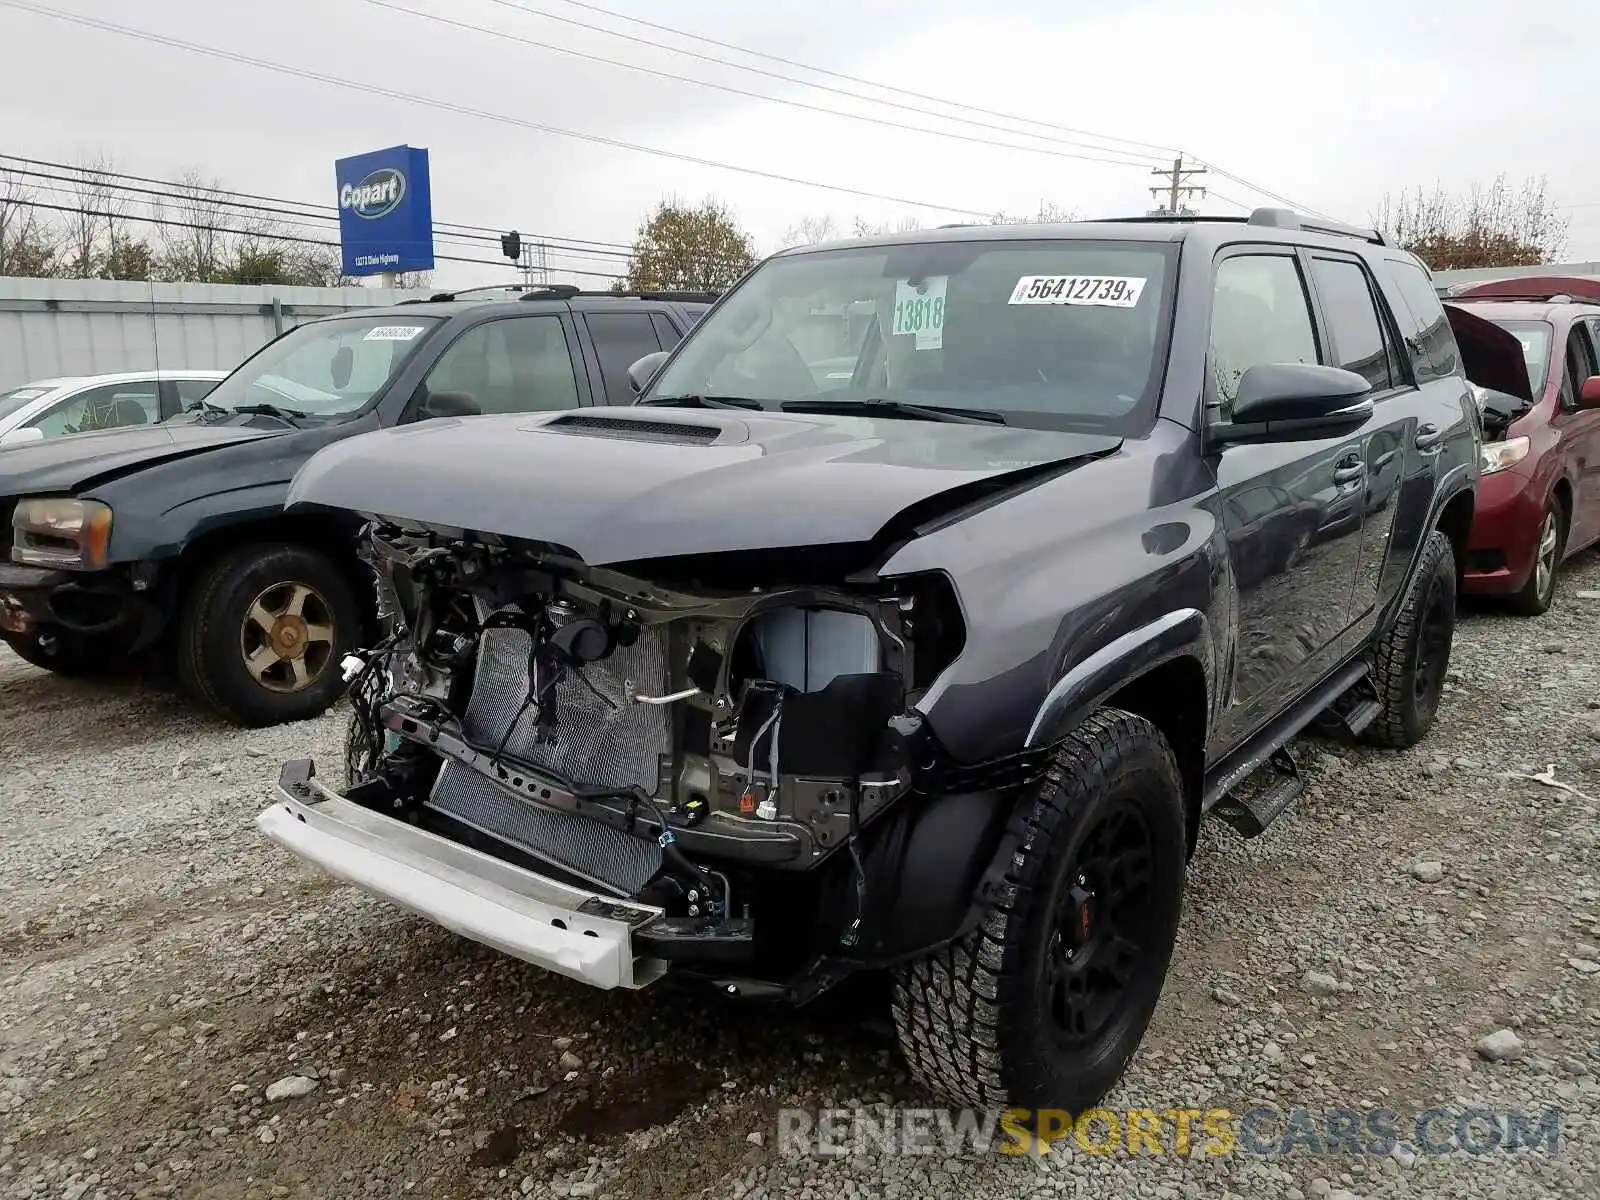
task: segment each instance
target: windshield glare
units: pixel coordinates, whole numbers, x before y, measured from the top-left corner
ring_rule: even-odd
[[[299,326],[262,350],[204,396],[204,407],[230,409],[266,404],[313,418],[341,418],[358,412],[386,387],[437,322],[434,318],[389,315],[340,318]]]
[[[769,409],[788,402],[887,400],[930,407],[991,410],[1014,424],[1132,429],[1159,380],[1157,345],[1172,276],[1174,247],[1166,244],[1089,241],[987,241],[973,240],[831,250],[776,257],[763,265],[689,335],[676,360],[659,377],[648,399],[692,395],[756,400]]]
[[[1545,385],[1553,329],[1548,323],[1535,321],[1498,323],[1517,338],[1522,348],[1533,396],[1537,399]]]

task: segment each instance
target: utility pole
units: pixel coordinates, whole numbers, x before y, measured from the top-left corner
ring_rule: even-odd
[[[1185,167],[1181,151],[1170,168],[1153,168],[1151,174],[1167,180],[1166,186],[1149,189],[1158,202],[1164,197],[1167,205],[1154,209],[1150,215],[1193,215],[1191,210],[1181,206],[1181,200],[1191,197],[1204,198],[1206,188],[1189,184],[1189,179],[1207,173],[1204,167]]]

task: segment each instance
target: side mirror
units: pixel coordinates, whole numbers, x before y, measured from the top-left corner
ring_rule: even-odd
[[[482,408],[471,394],[459,391],[441,391],[429,393],[421,407],[420,415],[423,419],[453,417],[462,417],[482,415]]]
[[[635,396],[642,395],[655,374],[669,357],[669,351],[658,351],[643,356],[632,364],[627,371],[628,379]]]
[[[1577,408],[1582,409],[1593,409],[1600,408],[1600,376],[1592,376],[1584,380],[1580,389]]]
[[[1313,364],[1260,364],[1246,370],[1241,378],[1230,421],[1214,425],[1209,432],[1212,441],[1286,441],[1331,436],[1358,428],[1374,413],[1370,384],[1363,376],[1344,369]]]
[[[14,429],[0,437],[0,448],[44,440],[45,434],[42,429],[35,427]]]

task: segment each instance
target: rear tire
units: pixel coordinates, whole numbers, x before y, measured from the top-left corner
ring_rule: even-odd
[[[241,547],[206,566],[190,586],[183,602],[177,632],[177,659],[181,679],[197,698],[237,725],[262,726],[313,718],[329,708],[344,691],[340,662],[360,637],[361,611],[353,589],[338,565],[315,549],[289,544],[260,544]]]
[[[1393,623],[1373,649],[1373,682],[1382,711],[1365,732],[1365,739],[1374,744],[1397,748],[1412,746],[1427,734],[1437,713],[1453,640],[1457,595],[1456,572],[1453,548],[1445,533],[1435,530],[1428,535],[1419,565]]]
[[[1032,800],[1026,832],[1007,874],[1005,891],[976,930],[943,949],[896,969],[892,1007],[899,1042],[912,1071],[924,1085],[953,1104],[1085,1110],[1112,1088],[1142,1039],[1156,1005],[1176,938],[1187,860],[1184,795],[1177,763],[1161,731],[1141,716],[1105,708],[1066,738]]]
[[[1535,562],[1523,589],[1508,598],[1508,607],[1518,615],[1537,616],[1547,612],[1553,602],[1556,588],[1556,575],[1564,555],[1568,524],[1564,506],[1553,494],[1548,500],[1540,525]]]

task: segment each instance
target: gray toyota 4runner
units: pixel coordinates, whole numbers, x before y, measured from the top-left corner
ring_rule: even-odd
[[[1198,820],[1216,807],[1246,834],[1260,833],[1300,792],[1289,741],[1311,723],[1394,747],[1418,741],[1434,720],[1450,650],[1460,554],[1472,516],[1480,431],[1454,337],[1421,263],[1371,235],[1264,209],[1247,220],[1113,221],[1035,228],[964,228],[785,252],[752,271],[671,354],[640,361],[636,407],[433,423],[351,439],[318,452],[292,483],[290,508],[360,513],[390,633],[349,663],[354,716],[344,780],[321,778],[307,759],[286,765],[260,829],[300,857],[471,938],[601,988],[642,988],[668,975],[734,996],[803,1002],[858,970],[892,971],[894,1019],[909,1064],[931,1088],[956,1102],[1081,1109],[1113,1085],[1144,1034],[1167,971]]]

